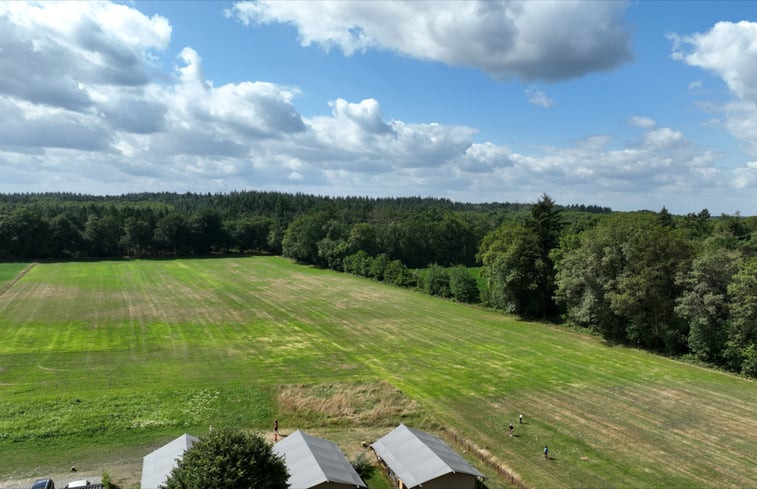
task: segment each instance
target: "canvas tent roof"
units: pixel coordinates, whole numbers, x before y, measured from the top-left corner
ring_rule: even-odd
[[[337,483],[365,488],[366,486],[340,449],[333,442],[307,434],[299,429],[273,446],[274,453],[283,457],[290,473],[288,483],[291,489],[307,489],[326,482]]]
[[[411,428],[401,424],[391,432],[378,440],[371,445],[375,452],[404,483],[407,487],[412,488],[447,474],[454,473],[468,474],[477,477],[484,477],[481,473],[463,459],[447,445],[438,438],[425,432]]]
[[[181,459],[184,452],[194,444],[199,439],[185,433],[162,447],[157,449],[144,457],[141,482],[141,489],[156,489],[166,481],[172,470],[177,464],[177,459]]]

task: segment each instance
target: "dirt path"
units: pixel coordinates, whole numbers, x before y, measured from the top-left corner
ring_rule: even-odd
[[[64,472],[53,474],[40,474],[36,477],[5,480],[0,482],[0,489],[29,489],[34,481],[40,478],[51,478],[54,482],[57,488],[63,488],[70,481],[81,479],[86,479],[93,483],[97,483],[101,482],[102,471],[98,472],[84,470],[76,472]],[[104,466],[102,470],[107,471],[111,478],[111,481],[120,489],[138,489],[140,484],[141,462]]]

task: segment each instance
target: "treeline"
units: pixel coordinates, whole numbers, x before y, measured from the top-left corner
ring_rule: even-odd
[[[381,250],[411,267],[426,266],[429,262],[474,264],[478,244],[485,233],[505,220],[526,212],[530,205],[513,203],[463,204],[444,199],[412,197],[407,198],[327,197],[309,195],[250,191],[225,194],[163,193],[130,194],[119,196],[97,196],[63,193],[19,194],[0,194],[0,259],[7,260],[96,258],[101,257],[154,257],[256,252],[281,254],[286,232],[294,226],[287,239],[289,255],[303,262],[327,266],[360,248],[372,254]],[[327,250],[328,246],[348,242],[349,248]]]
[[[672,216],[663,208],[659,213],[647,212],[619,213],[568,223],[550,198],[544,195],[523,220],[505,223],[484,238],[479,254],[487,286],[483,292],[485,304],[526,317],[569,321],[591,329],[609,340],[674,355],[689,354],[704,362],[757,377],[757,217],[723,216],[713,219],[707,210],[682,216]]]

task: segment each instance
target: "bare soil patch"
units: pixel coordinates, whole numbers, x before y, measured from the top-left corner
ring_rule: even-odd
[[[48,478],[52,479],[57,487],[61,488],[71,481],[81,479],[86,479],[93,483],[101,482],[102,472],[105,471],[110,475],[111,481],[121,489],[139,489],[141,473],[141,461],[139,462],[126,462],[109,464],[98,470],[88,468],[74,472],[69,471],[49,474],[39,474],[38,476],[5,480],[0,482],[0,489],[28,489],[38,478]]]

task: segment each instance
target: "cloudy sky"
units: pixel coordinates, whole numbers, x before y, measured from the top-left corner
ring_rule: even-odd
[[[227,192],[234,190],[272,190],[323,195],[430,196],[469,202],[534,202],[544,192],[561,204],[596,204],[623,210],[668,208],[673,213],[699,212],[757,214],[757,10],[752,2],[703,2],[540,1],[342,2],[252,2],[0,3],[0,192],[62,191],[101,194],[153,191]]]

